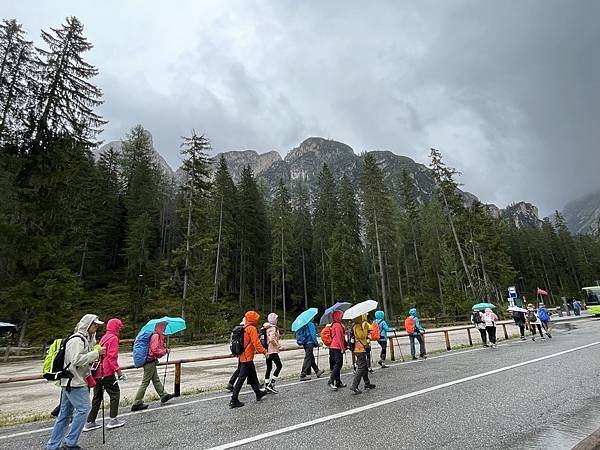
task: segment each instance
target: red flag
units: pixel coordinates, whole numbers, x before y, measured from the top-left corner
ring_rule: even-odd
[[[537,290],[537,295],[544,295],[548,296],[548,292],[544,290],[543,290],[538,287]]]

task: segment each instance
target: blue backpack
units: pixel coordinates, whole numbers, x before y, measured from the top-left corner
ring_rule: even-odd
[[[538,311],[538,317],[543,321],[548,321],[550,320],[550,316],[548,312],[545,308],[540,308]]]
[[[298,345],[303,346],[301,345],[306,345],[309,340],[310,336],[309,335],[308,327],[307,324],[296,331],[296,341]]]
[[[133,358],[134,366],[137,368],[143,367],[147,360],[149,350],[150,340],[153,333],[147,330],[143,330],[138,333],[135,339],[133,347]]]

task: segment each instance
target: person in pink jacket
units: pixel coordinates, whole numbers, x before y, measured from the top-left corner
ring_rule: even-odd
[[[267,321],[263,326],[266,330],[268,348],[267,353],[269,356],[266,361],[265,388],[269,392],[277,394],[278,392],[274,387],[282,368],[282,364],[278,353],[281,349],[280,340],[280,333],[277,325],[278,315],[275,313],[270,313],[267,317]],[[272,364],[275,364],[276,368],[271,377]]]
[[[332,390],[336,391],[341,387],[346,387],[346,385],[342,383],[340,378],[342,365],[343,365],[343,356],[347,348],[347,345],[345,337],[345,330],[342,323],[343,312],[338,310],[332,313],[333,324],[331,326],[331,330],[332,342],[328,350],[332,353],[333,367],[328,384],[328,385]]]
[[[100,428],[102,426],[96,422],[97,415],[103,398],[104,390],[108,393],[110,400],[110,420],[107,425],[108,429],[122,427],[125,423],[117,418],[120,398],[120,390],[117,379],[121,380],[125,380],[126,376],[122,373],[118,362],[119,350],[119,335],[123,327],[121,320],[114,318],[108,321],[106,327],[106,332],[100,341],[99,345],[106,348],[106,352],[101,358],[98,367],[93,374],[96,381],[91,408],[85,425],[83,431],[85,432]]]
[[[486,308],[483,315],[483,319],[490,343],[492,348],[496,348],[496,323],[498,318],[491,308]]]

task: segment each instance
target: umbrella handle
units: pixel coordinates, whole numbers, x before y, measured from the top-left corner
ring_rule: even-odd
[[[163,390],[165,385],[167,372],[169,358],[170,356],[170,349],[169,349],[169,353],[167,353],[167,358],[165,366],[165,370],[163,380]],[[169,343],[170,338],[171,337],[167,336],[167,348],[169,348]]]

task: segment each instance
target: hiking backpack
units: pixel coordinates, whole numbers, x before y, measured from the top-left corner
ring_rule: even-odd
[[[348,348],[351,352],[355,352],[356,343],[354,331],[354,326],[350,326],[347,332],[347,342]]]
[[[297,344],[301,346],[306,345],[309,340],[309,334],[308,325],[304,325],[295,332],[296,334],[296,340]]]
[[[536,322],[537,321],[537,317],[534,311],[532,310],[530,311],[528,311],[527,318],[528,319],[530,323]]]
[[[326,325],[321,331],[320,336],[322,341],[325,346],[330,347],[332,343],[333,339],[332,332],[332,326],[330,325]]]
[[[477,325],[478,324],[482,322],[481,315],[482,314],[478,311],[474,311],[472,315],[472,319],[473,323]]]
[[[268,351],[268,345],[267,328],[262,327],[260,331],[259,338],[260,342],[264,349]]]
[[[237,325],[239,326],[234,327],[231,333],[230,340],[230,349],[231,353],[235,356],[239,356],[243,354],[245,349],[244,342],[245,331],[245,327],[241,325]]]
[[[143,367],[147,361],[149,350],[150,344],[150,340],[153,333],[150,331],[145,330],[141,330],[136,337],[134,343],[132,352],[134,365],[137,368]]]
[[[381,334],[379,325],[376,321],[374,322],[373,322],[371,326],[372,328],[370,332],[370,339],[374,341],[379,341],[381,338]]]
[[[43,365],[43,378],[50,381],[57,381],[63,378],[72,378],[73,376],[68,369],[71,363],[69,363],[65,368],[64,363],[66,347],[69,340],[74,337],[77,337],[83,340],[85,345],[85,338],[77,333],[66,338],[61,338],[55,339],[49,348],[45,357]]]
[[[415,332],[416,330],[416,326],[415,321],[413,316],[410,316],[405,319],[405,329],[407,333],[411,334]]]

